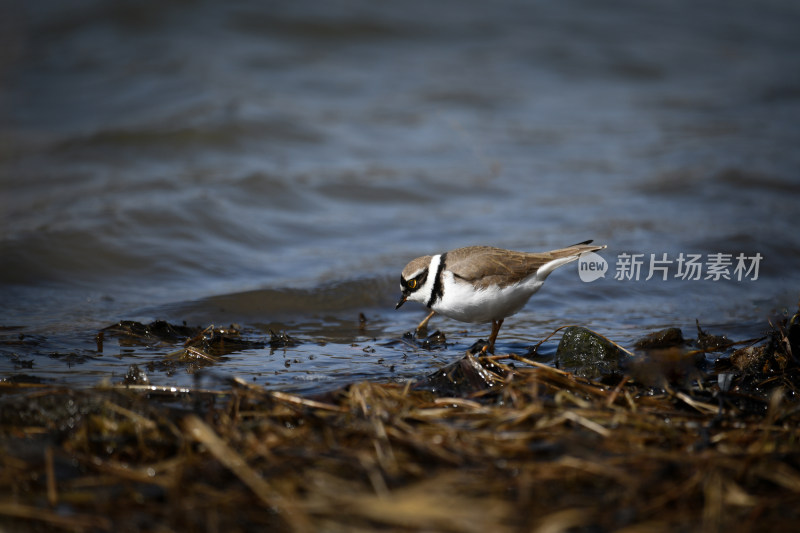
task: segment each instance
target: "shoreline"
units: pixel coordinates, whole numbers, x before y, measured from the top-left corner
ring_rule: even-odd
[[[800,498],[800,321],[797,314],[754,344],[732,347],[730,341],[698,328],[698,339],[650,336],[649,357],[661,370],[662,383],[644,383],[652,374],[630,365],[593,379],[512,354],[487,355],[477,346],[458,361],[407,385],[359,382],[331,392],[307,396],[269,390],[238,380],[219,390],[156,391],[143,383],[84,389],[5,383],[0,389],[5,474],[0,479],[0,517],[21,532],[52,526],[79,531],[194,530],[355,530],[508,531],[576,528],[608,531],[623,528],[658,530],[785,529],[796,523]],[[734,350],[710,372],[685,373],[697,365],[696,351]]]

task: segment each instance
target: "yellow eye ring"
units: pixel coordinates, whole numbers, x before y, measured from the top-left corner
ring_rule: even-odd
[[[417,280],[415,279],[411,279],[407,284],[410,289],[415,289],[417,286]]]

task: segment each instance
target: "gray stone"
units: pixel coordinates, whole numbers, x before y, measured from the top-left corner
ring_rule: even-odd
[[[557,349],[556,360],[559,367],[578,376],[591,379],[596,379],[609,376],[622,375],[621,365],[628,359],[628,355],[611,342],[587,328],[578,326],[571,326],[565,330]]]

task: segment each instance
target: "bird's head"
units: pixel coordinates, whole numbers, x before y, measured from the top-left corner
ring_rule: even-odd
[[[396,310],[409,300],[423,303],[427,301],[432,290],[432,280],[429,280],[430,265],[432,256],[425,256],[413,260],[402,270],[400,282],[401,297],[396,306]]]

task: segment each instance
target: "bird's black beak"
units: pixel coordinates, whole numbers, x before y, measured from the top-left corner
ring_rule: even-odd
[[[400,299],[396,305],[395,309],[399,309],[406,301],[407,300],[407,296],[405,294],[403,295],[402,295]]]

